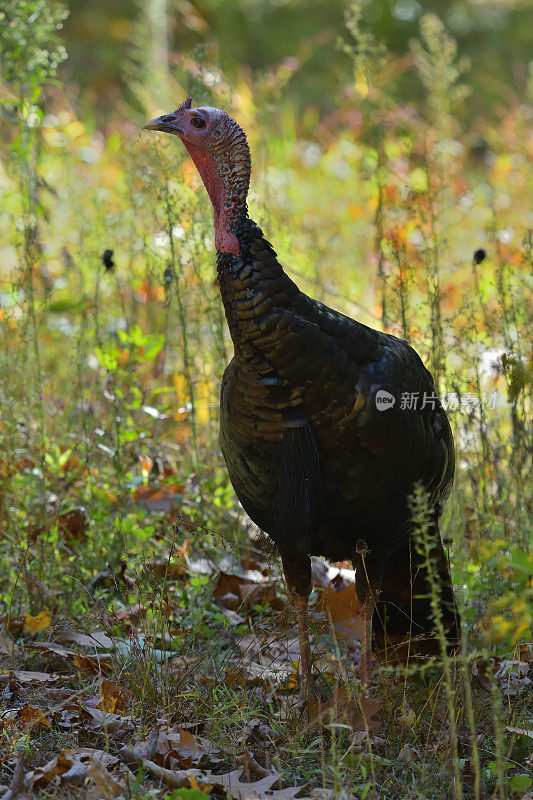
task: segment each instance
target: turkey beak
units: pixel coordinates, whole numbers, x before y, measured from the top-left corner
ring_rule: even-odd
[[[174,113],[155,118],[151,120],[143,126],[143,129],[159,131],[181,136],[183,134],[183,130],[179,123],[178,116]]]

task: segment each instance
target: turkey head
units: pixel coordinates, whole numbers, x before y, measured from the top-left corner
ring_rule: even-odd
[[[145,125],[145,129],[165,132],[178,136],[184,144],[196,166],[213,205],[215,230],[215,246],[218,251],[236,255],[240,255],[239,231],[247,216],[246,198],[249,186],[251,167],[250,153],[245,133],[223,110],[206,106],[193,109],[191,96],[176,111],[153,119]]]

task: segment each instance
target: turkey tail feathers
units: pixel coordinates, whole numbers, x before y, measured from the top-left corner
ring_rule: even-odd
[[[275,491],[271,518],[268,533],[277,545],[281,553],[294,550],[308,555],[310,536],[317,526],[321,492],[321,475],[319,454],[316,439],[308,419],[300,426],[287,428],[284,433],[275,467]]]
[[[455,650],[460,638],[459,618],[454,598],[453,587],[447,559],[440,538],[435,538],[431,556],[431,567],[436,588],[440,621],[435,619],[430,576],[426,566],[417,554],[411,540],[385,562],[381,591],[374,620],[374,634],[379,648],[387,661],[404,661],[409,657],[437,655],[442,651],[441,639],[443,634],[448,652]]]

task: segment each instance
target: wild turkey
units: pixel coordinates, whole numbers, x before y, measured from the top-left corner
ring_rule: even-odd
[[[439,652],[427,568],[411,543],[413,528],[409,499],[417,483],[423,487],[429,499],[433,540],[431,558],[440,588],[440,615],[450,647],[458,641],[458,623],[449,569],[439,535],[438,519],[454,475],[453,436],[444,410],[436,397],[434,382],[417,354],[407,342],[368,327],[304,295],[284,271],[259,227],[249,217],[246,203],[252,163],[245,133],[223,110],[210,107],[193,108],[190,97],[176,112],[151,120],[144,128],[178,135],[198,169],[213,206],[219,285],[235,353],[222,378],[220,413],[220,444],[235,492],[248,515],[277,544],[295,610],[300,644],[303,697],[309,698],[310,660],[307,608],[311,585],[311,555],[322,555],[333,561],[352,559],[356,570],[356,588],[363,622],[360,673],[363,684],[369,680],[373,608],[377,605],[374,633],[380,648],[409,640],[409,653]],[[418,397],[417,409],[404,399]]]

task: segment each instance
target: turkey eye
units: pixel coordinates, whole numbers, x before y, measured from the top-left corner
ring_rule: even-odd
[[[191,123],[194,127],[198,129],[202,129],[206,127],[206,123],[204,119],[203,118],[198,116],[194,116],[191,120]]]

